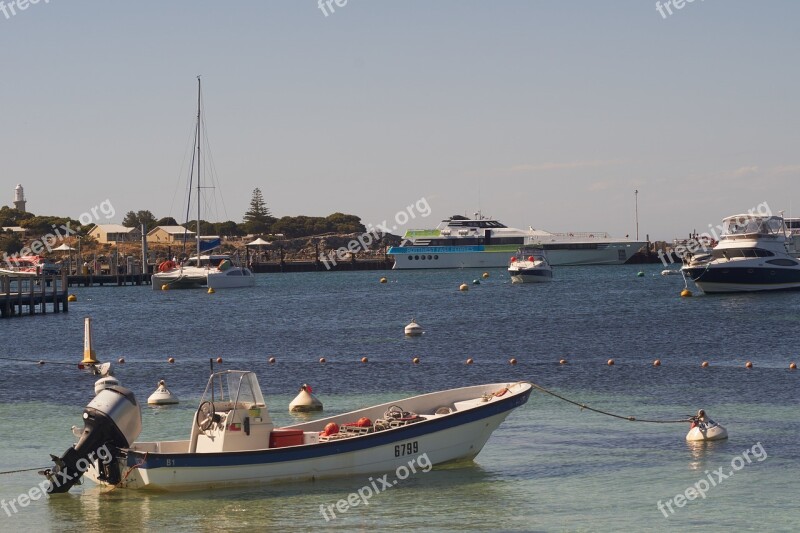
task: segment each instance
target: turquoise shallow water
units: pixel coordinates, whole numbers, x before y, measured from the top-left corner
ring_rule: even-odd
[[[800,295],[792,293],[680,298],[681,277],[660,277],[658,266],[645,267],[646,277],[636,278],[637,267],[561,267],[552,284],[512,286],[502,269],[492,270],[490,278],[460,294],[458,284],[479,277],[480,271],[390,272],[384,285],[376,272],[262,275],[255,291],[161,292],[139,287],[74,289],[79,299],[69,313],[0,321],[0,421],[0,471],[45,466],[50,453],[61,454],[73,441],[70,431],[92,394],[93,379],[69,365],[37,365],[8,358],[73,363],[82,357],[83,316],[93,316],[95,345],[100,360],[127,359],[114,373],[144,401],[162,377],[183,402],[178,407],[145,409],[143,440],[185,438],[208,373],[208,357],[224,357],[223,367],[256,370],[277,424],[292,423],[287,407],[302,382],[311,383],[330,414],[428,391],[487,382],[527,379],[599,408],[621,414],[663,419],[680,418],[702,407],[731,431],[729,441],[692,447],[683,440],[688,426],[632,423],[594,414],[539,393],[507,419],[474,462],[418,474],[328,522],[318,511],[366,485],[368,479],[354,478],[203,493],[150,495],[100,490],[89,483],[65,496],[34,502],[10,516],[0,509],[0,530],[95,531],[106,529],[194,531],[262,529],[431,530],[619,531],[794,530],[800,516],[796,510],[798,443],[798,373],[787,370],[789,362],[798,359],[795,330],[800,326]],[[727,475],[739,456],[759,443],[766,457],[743,468],[665,518],[657,507],[722,467]],[[40,481],[35,472],[0,475],[0,499],[11,500]],[[421,338],[406,339],[401,332],[413,315],[427,330]],[[659,369],[650,365],[657,356],[663,363]]]

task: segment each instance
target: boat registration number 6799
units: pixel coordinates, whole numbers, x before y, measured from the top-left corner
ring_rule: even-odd
[[[395,457],[399,457],[407,455],[415,454],[419,453],[419,448],[418,441],[413,441],[403,444],[395,445],[394,449],[395,453]]]

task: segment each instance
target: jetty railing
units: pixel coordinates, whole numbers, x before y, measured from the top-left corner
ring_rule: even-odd
[[[46,314],[48,303],[52,306],[52,313],[68,312],[68,287],[66,273],[52,275],[21,273],[4,273],[0,275],[0,318],[7,318],[25,315]]]

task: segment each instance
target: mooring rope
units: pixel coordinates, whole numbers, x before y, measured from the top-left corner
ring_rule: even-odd
[[[677,420],[661,420],[643,419],[632,416],[627,416],[619,415],[598,409],[590,407],[588,405],[577,402],[564,397],[543,387],[531,382],[531,385],[538,390],[564,401],[577,406],[582,409],[586,409],[597,413],[625,420],[636,422],[659,423],[667,424],[670,423],[688,423],[693,421],[693,417]]]
[[[36,468],[32,468],[15,470],[7,471],[0,472],[0,475],[10,474],[24,472],[39,470],[43,470],[48,467],[38,467]]]

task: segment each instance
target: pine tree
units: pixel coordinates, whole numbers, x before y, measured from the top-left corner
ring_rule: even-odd
[[[269,231],[270,227],[276,220],[271,214],[270,210],[267,207],[260,189],[256,188],[253,192],[249,209],[244,216],[244,223],[246,230],[250,233],[265,233]]]

